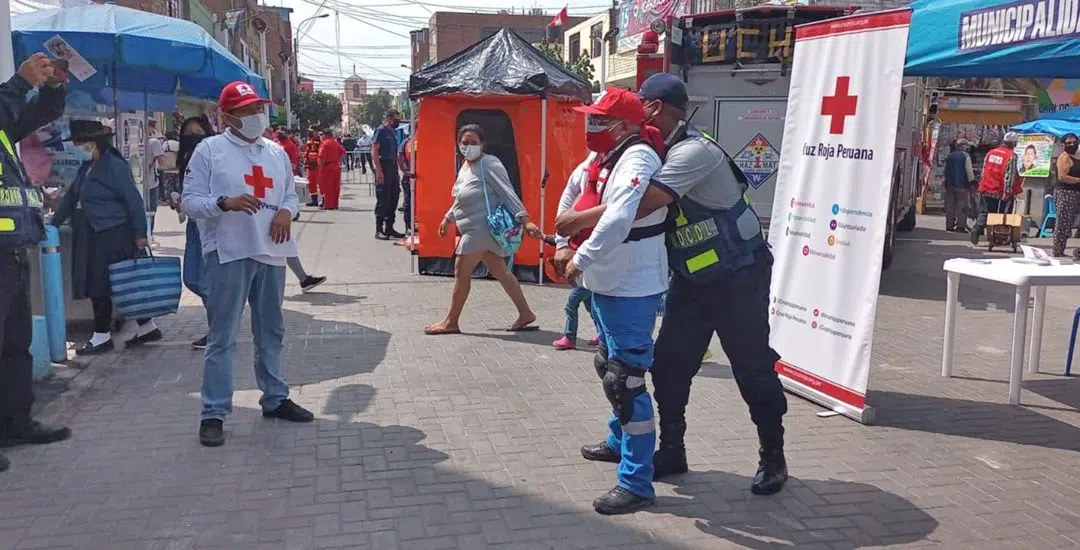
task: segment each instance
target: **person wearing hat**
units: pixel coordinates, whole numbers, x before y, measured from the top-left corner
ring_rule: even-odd
[[[961,139],[954,142],[952,149],[946,160],[944,171],[944,181],[946,220],[946,231],[968,233],[967,220],[967,210],[969,202],[969,186],[975,181],[973,169],[968,149],[969,145],[967,140]]]
[[[645,385],[645,374],[653,363],[653,332],[657,311],[668,281],[668,268],[663,236],[665,212],[659,212],[635,221],[639,204],[651,179],[661,166],[660,155],[639,135],[645,116],[640,100],[626,89],[609,88],[595,104],[574,108],[587,116],[586,144],[592,153],[571,191],[565,193],[560,205],[575,202],[574,208],[588,208],[600,204],[608,206],[594,226],[571,237],[573,256],[564,268],[568,283],[593,292],[592,314],[600,335],[599,350],[593,362],[613,411],[606,440],[582,449],[583,456],[593,459],[598,452],[618,463],[617,486],[593,501],[594,509],[601,514],[626,514],[654,503],[653,460],[656,438],[652,400]]]
[[[259,401],[264,417],[296,422],[312,422],[313,414],[291,401],[282,368],[285,327],[282,309],[287,259],[298,256],[297,245],[291,234],[291,220],[299,206],[289,157],[281,147],[262,136],[269,124],[265,109],[269,101],[259,96],[251,85],[241,81],[226,85],[219,97],[220,119],[228,130],[199,142],[187,165],[181,207],[188,216],[199,221],[207,282],[207,315],[209,323],[202,389],[202,408],[199,438],[204,446],[220,446],[225,442],[224,419],[231,412],[237,354],[237,332],[246,303],[251,309],[251,327],[255,348],[255,376],[263,397]]]
[[[64,195],[50,223],[57,227],[70,220],[73,234],[72,291],[74,299],[90,299],[93,307],[94,332],[89,341],[75,351],[79,355],[98,355],[115,349],[110,332],[114,324],[112,292],[108,269],[110,264],[140,256],[147,247],[148,226],[145,206],[129,165],[113,144],[113,132],[94,120],[71,120],[70,127],[73,156],[83,162],[70,187]],[[137,334],[125,343],[126,348],[161,340],[163,335],[152,319],[139,319]]]
[[[988,213],[1012,213],[1013,199],[1022,191],[1022,180],[1017,178],[1015,147],[1018,140],[1018,132],[1010,131],[1005,133],[1001,143],[987,153],[978,187],[981,207],[979,215],[969,234],[971,244],[977,244],[986,227]]]
[[[651,179],[637,215],[645,217],[667,206],[675,216],[667,237],[668,259],[672,274],[651,372],[660,420],[660,446],[654,457],[655,479],[688,471],[684,438],[686,427],[685,413],[693,378],[699,370],[712,336],[716,333],[731,364],[733,374],[757,430],[760,444],[758,469],[750,487],[754,494],[772,494],[780,490],[789,476],[783,450],[783,416],[787,410],[786,398],[774,367],[779,356],[769,345],[768,305],[773,261],[756,215],[743,196],[748,186],[745,176],[721,147],[686,121],[689,98],[681,78],[669,73],[659,73],[646,80],[638,92],[650,125],[657,127],[667,146],[663,168]],[[592,223],[597,215],[607,215],[600,207],[561,222],[570,230]],[[594,460],[616,461],[616,452],[597,452]]]
[[[66,96],[64,85],[67,75],[64,62],[51,60],[39,53],[30,56],[10,79],[0,84],[0,336],[0,447],[24,444],[43,444],[67,439],[71,433],[67,427],[46,425],[32,419],[31,412],[34,399],[33,376],[33,358],[30,352],[32,336],[32,317],[30,293],[30,271],[27,248],[37,247],[44,238],[44,224],[40,210],[48,198],[30,180],[13,146],[39,128],[59,118],[64,111]],[[5,456],[0,455],[0,471],[8,470],[10,463]],[[29,94],[36,88],[37,95]]]

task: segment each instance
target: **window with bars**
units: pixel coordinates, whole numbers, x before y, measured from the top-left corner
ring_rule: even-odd
[[[176,18],[184,18],[183,9],[183,5],[181,0],[165,0],[166,14],[168,16]]]
[[[580,33],[570,35],[568,43],[568,50],[567,54],[569,62],[575,62],[579,59],[581,52],[581,40]]]
[[[603,27],[603,22],[597,23],[591,26],[590,31],[590,51],[592,58],[600,57],[602,53],[602,41],[604,32]]]

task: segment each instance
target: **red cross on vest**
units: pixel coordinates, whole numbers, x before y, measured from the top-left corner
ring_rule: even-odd
[[[823,97],[821,108],[821,115],[831,117],[829,134],[843,134],[846,117],[855,115],[857,107],[857,96],[849,94],[850,76],[841,76],[836,79],[834,95]]]
[[[258,165],[253,165],[251,175],[244,175],[244,179],[246,184],[254,188],[254,196],[261,199],[265,197],[267,188],[273,188],[273,179],[264,175],[263,168]]]

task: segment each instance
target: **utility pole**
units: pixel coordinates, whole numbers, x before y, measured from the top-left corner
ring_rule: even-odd
[[[339,73],[339,78],[343,79],[344,77],[342,70],[341,57],[340,30],[340,16],[339,12],[335,11],[336,40],[337,57]]]

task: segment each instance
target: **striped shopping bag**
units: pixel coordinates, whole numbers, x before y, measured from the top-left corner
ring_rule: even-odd
[[[154,257],[151,252],[150,256],[121,261],[109,265],[109,276],[116,310],[119,315],[131,319],[153,318],[177,312],[182,291],[181,260],[177,257]]]

